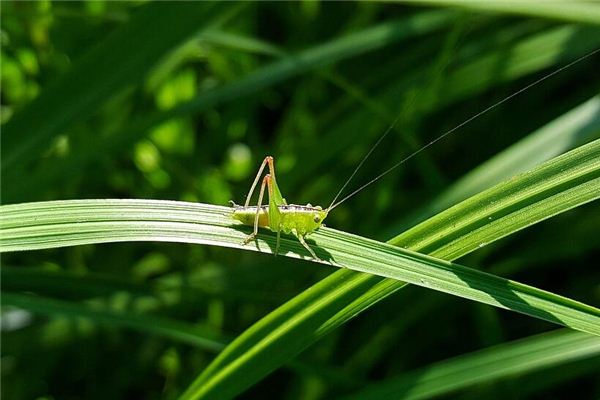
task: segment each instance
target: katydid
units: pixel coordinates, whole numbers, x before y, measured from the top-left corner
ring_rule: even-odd
[[[274,159],[270,156],[265,157],[247,196],[244,206],[237,205],[232,200],[233,208],[232,217],[246,225],[253,226],[253,232],[243,241],[245,245],[256,239],[259,227],[267,227],[277,234],[275,253],[276,256],[279,249],[281,232],[294,234],[315,260],[321,261],[306,242],[305,237],[319,229],[331,210],[358,193],[368,186],[380,179],[405,162],[454,132],[500,105],[577,63],[586,59],[599,52],[599,48],[545,75],[499,101],[477,113],[461,123],[437,137],[347,195],[341,201],[335,202],[369,156],[394,127],[399,118],[393,122],[366,154],[334,198],[329,207],[324,209],[320,206],[288,204],[282,195],[277,183],[275,175]],[[250,206],[249,202],[266,166],[268,166],[269,172],[264,176],[260,187],[257,206]],[[268,205],[262,205],[266,188],[268,192]]]
[[[263,161],[249,192],[244,206],[239,206],[234,204],[233,217],[245,224],[254,226],[253,232],[245,239],[244,245],[256,238],[259,227],[269,227],[272,231],[277,233],[277,239],[275,253],[278,254],[281,230],[287,234],[293,233],[304,247],[308,250],[314,259],[319,260],[315,253],[305,241],[305,236],[317,230],[327,216],[329,208],[324,210],[320,207],[309,204],[305,206],[288,204],[282,195],[276,181],[273,157],[267,156]],[[264,176],[259,192],[258,203],[257,207],[250,207],[249,202],[264,169],[268,165],[269,173]],[[265,187],[268,191],[269,201],[268,205],[263,206],[262,202],[264,197]]]

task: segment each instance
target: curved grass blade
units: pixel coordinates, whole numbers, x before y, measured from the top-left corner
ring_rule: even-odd
[[[581,196],[591,201],[600,197],[600,139],[573,150],[544,164],[532,171],[495,186],[464,201],[390,240],[391,244],[417,247],[422,251],[435,256],[443,254],[445,258],[454,259],[529,225],[532,215],[538,214],[542,220],[572,208],[573,190],[579,192],[575,197]],[[432,235],[427,238],[418,236],[423,234]],[[500,205],[496,199],[502,199]],[[483,221],[484,216],[489,222]]]
[[[372,305],[405,286],[405,282],[386,280],[370,275],[357,273],[343,269],[327,277],[271,313],[251,327],[222,352],[215,360],[197,379],[186,393],[183,398],[198,398],[197,388],[213,385],[212,390],[218,390],[225,387],[231,392],[239,393],[260,379],[318,339]],[[600,143],[598,140],[554,159],[526,174],[512,179],[476,196],[476,200],[484,204],[493,202],[499,207],[506,203],[505,219],[490,219],[492,214],[484,213],[479,216],[480,232],[502,232],[496,228],[510,223],[511,206],[505,197],[499,197],[494,191],[504,187],[504,195],[518,194],[517,188],[526,178],[543,184],[542,178],[551,179],[553,175],[561,176],[561,180],[553,180],[556,193],[573,189],[571,203],[561,203],[562,212],[599,197]],[[511,228],[513,232],[550,217],[543,204],[538,204],[544,197],[533,197],[522,202],[521,207],[529,207],[530,212],[523,215]],[[452,209],[453,214],[431,218],[427,223],[434,223],[439,227],[447,226],[450,235],[458,223],[467,218],[460,203]],[[419,252],[423,243],[417,240],[420,233],[418,225],[411,234],[396,240],[397,244]],[[475,237],[466,237],[469,231],[463,231],[465,247],[453,257],[458,258],[480,247]],[[253,359],[244,364],[231,365],[247,353],[251,353]],[[447,248],[436,252],[438,257],[451,259]],[[586,182],[570,179],[583,173]],[[439,247],[444,245],[446,237],[438,235]],[[228,374],[217,374],[229,367]],[[519,212],[519,207],[513,207],[511,212]],[[430,243],[430,249],[435,252],[434,243]],[[292,312],[292,320],[286,317]],[[458,233],[455,240],[460,241]]]
[[[246,229],[239,229],[228,216],[229,209],[215,206],[174,202],[131,200],[75,200],[3,206],[2,231],[2,250],[62,247],[66,245],[149,240],[210,244],[253,250],[257,248],[241,245]],[[318,252],[327,255],[331,263],[338,266],[404,281],[503,308],[510,309],[600,335],[600,310],[534,288],[455,264],[350,234],[325,228],[319,235]],[[300,244],[288,237],[282,243],[282,253],[294,257],[307,257]],[[270,235],[263,238],[262,244],[271,248],[276,244]]]
[[[231,209],[215,206],[176,202],[133,200],[75,200],[2,206],[0,225],[2,232],[1,251],[28,250],[91,243],[140,240],[172,241],[218,245],[256,250],[253,246],[245,247],[240,244],[249,229],[234,224],[228,215]],[[556,295],[454,264],[353,235],[328,229],[314,235],[319,256],[344,267],[405,281],[504,308],[508,308],[595,334],[600,334],[600,312],[596,309]],[[249,374],[235,385],[224,383],[247,368],[254,369],[262,358],[254,355],[269,349],[278,337],[289,333],[294,324],[311,317],[310,313],[297,313],[298,308],[305,308],[307,299],[315,302],[322,317],[341,307],[356,312],[379,299],[394,286],[394,281],[371,281],[366,274],[354,281],[352,274],[344,274],[348,284],[340,286],[339,279],[327,279],[317,290],[313,287],[268,316],[236,340],[229,351],[225,351],[205,373],[209,378],[207,382],[199,381],[190,388],[189,398],[218,393],[224,397],[233,395],[266,371],[264,367],[258,368],[258,374]],[[598,197],[600,177],[600,141],[596,141],[568,153],[537,169],[489,190],[467,202],[467,209],[473,201],[490,196],[506,207],[483,208],[499,216],[490,222],[485,214],[463,212],[453,208],[453,212],[466,216],[472,225],[478,217],[494,234],[522,228],[533,222],[553,215],[559,209],[547,207],[547,200],[557,196],[562,197],[561,208],[567,209]],[[305,341],[289,347],[282,355],[287,357],[296,352],[309,341],[349,318],[347,314],[339,316],[335,314],[317,327],[308,325],[317,335],[307,335]],[[282,239],[282,253],[294,257],[306,256],[303,249],[295,239]],[[347,298],[337,295],[349,289],[365,293],[348,306],[343,306]],[[259,244],[267,253],[275,246],[275,237],[263,232]],[[473,237],[463,232],[465,238],[459,251],[467,252],[473,249]],[[507,218],[524,208],[529,209],[528,217]],[[220,367],[214,375],[215,367],[230,359],[234,353],[235,361]],[[441,240],[439,253],[449,252],[449,247]],[[515,207],[515,196],[520,200]],[[318,307],[324,302],[329,307]],[[424,245],[418,241],[412,246]],[[501,210],[507,214],[500,218]]]
[[[559,365],[600,355],[600,338],[572,331],[559,330],[553,332],[530,337],[496,346],[432,364],[422,369],[405,373],[398,377],[385,380],[368,386],[354,394],[342,399],[381,399],[398,398],[415,400],[426,399],[447,394],[470,386],[532,372]]]
[[[444,6],[482,12],[504,13],[534,17],[546,18],[569,22],[582,23],[586,23],[600,25],[600,7],[593,2],[580,1],[578,0],[567,2],[553,2],[530,0],[509,1],[503,0],[463,1],[459,0],[419,0],[408,2],[411,4],[419,4],[433,6]]]
[[[112,326],[131,328],[138,331],[161,336],[192,345],[213,352],[220,351],[225,345],[225,341],[216,334],[207,329],[177,320],[143,314],[125,313],[90,306],[67,301],[58,300],[43,296],[7,292],[3,290],[0,296],[3,306],[13,306],[39,313],[50,315],[82,318],[87,318],[97,323]]]
[[[167,241],[216,245],[256,251],[257,247],[241,245],[247,228],[236,224],[229,216],[230,209],[218,206],[173,202],[138,200],[74,200],[68,201],[29,203],[2,207],[2,251],[51,248],[81,244],[133,241]],[[462,266],[333,229],[324,229],[316,236],[317,251],[333,265],[407,282],[488,304],[517,311],[588,332],[600,334],[600,326],[592,326],[598,310],[540,290]],[[300,244],[290,236],[282,240],[282,254],[292,257],[308,258]],[[275,244],[273,235],[264,235],[258,247],[263,247],[262,251],[271,252]]]
[[[13,292],[25,291],[47,296],[55,296],[65,299],[76,299],[81,300],[99,296],[111,295],[117,292],[126,292],[133,296],[158,296],[158,291],[156,287],[110,276],[93,273],[82,274],[63,271],[50,271],[42,268],[20,267],[14,267],[3,265],[0,271],[0,277],[2,284],[2,290]]]

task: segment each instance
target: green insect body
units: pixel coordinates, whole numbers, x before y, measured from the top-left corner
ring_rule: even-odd
[[[322,224],[323,219],[327,216],[327,212],[318,206],[314,207],[309,204],[305,206],[297,205],[283,205],[277,207],[279,222],[278,226],[283,233],[288,234],[294,233],[304,236],[317,230]],[[233,218],[242,222],[243,224],[252,226],[255,220],[257,211],[257,207],[246,207],[235,205],[233,212]],[[269,227],[273,232],[277,232],[277,225],[269,222],[278,218],[272,219],[269,214],[269,207],[265,205],[260,208],[258,227]]]
[[[268,156],[263,161],[248,195],[244,206],[233,204],[233,210],[232,217],[245,225],[254,226],[254,232],[248,236],[244,242],[246,244],[255,239],[258,232],[258,227],[267,227],[277,234],[277,240],[275,254],[278,254],[281,232],[294,234],[303,245],[315,259],[320,260],[305,241],[305,237],[318,229],[323,225],[323,221],[327,216],[329,210],[318,206],[288,204],[282,196],[276,181],[273,157]],[[264,176],[259,193],[258,206],[249,206],[249,202],[264,169],[268,165],[270,173]],[[267,187],[269,199],[268,205],[262,205],[265,189]]]

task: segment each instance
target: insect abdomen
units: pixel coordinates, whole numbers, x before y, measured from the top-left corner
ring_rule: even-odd
[[[237,220],[241,222],[245,225],[253,226],[255,219],[256,215],[257,207],[238,207],[233,210],[232,217]],[[259,216],[259,227],[269,227],[269,221],[268,208],[265,206],[261,208]]]

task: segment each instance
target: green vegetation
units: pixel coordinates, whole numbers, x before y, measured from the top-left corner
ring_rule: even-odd
[[[276,235],[262,229],[255,244],[241,245],[251,229],[230,218],[227,200],[242,203],[263,156],[274,155],[279,184],[289,203],[327,205],[370,147],[395,120],[393,129],[351,182],[346,194],[477,113],[600,47],[600,4],[581,1],[548,5],[526,0],[509,7],[505,1],[464,2],[437,0],[409,3],[250,3],[6,2],[2,4],[2,175],[0,216],[2,357],[2,397],[8,399],[119,398],[176,399],[276,398],[303,399],[353,398],[363,399],[455,397],[474,398],[594,398],[600,394],[596,373],[600,365],[600,276],[597,269],[600,183],[600,77],[596,71],[600,55],[596,53],[503,103],[438,142],[335,209],[308,242],[324,262],[315,262],[294,237],[283,235],[279,257],[273,257]]]

